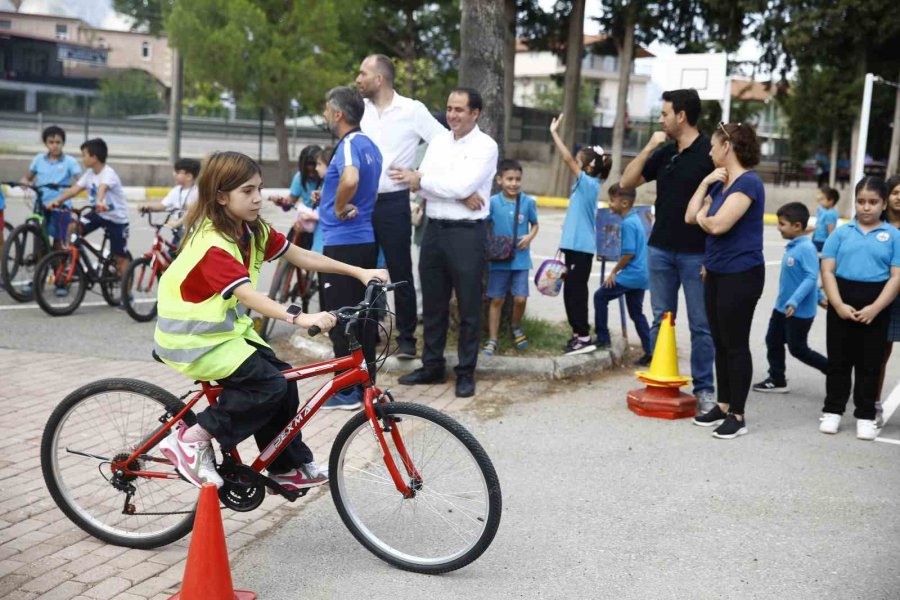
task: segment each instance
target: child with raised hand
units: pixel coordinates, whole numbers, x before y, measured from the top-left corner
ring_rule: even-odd
[[[568,321],[574,333],[564,349],[565,354],[579,354],[592,351],[597,347],[591,342],[588,314],[588,301],[589,293],[588,282],[596,248],[595,222],[598,197],[602,180],[607,177],[612,166],[612,159],[599,147],[583,147],[573,157],[558,134],[558,128],[564,117],[562,113],[551,122],[550,132],[561,158],[577,178],[571,190],[559,248],[563,251],[567,272],[563,288],[564,303]]]
[[[600,348],[609,348],[611,341],[608,326],[608,302],[624,295],[628,314],[634,324],[641,342],[643,354],[634,364],[641,366],[648,366],[652,359],[649,325],[642,308],[645,291],[649,286],[649,279],[647,261],[647,242],[644,227],[640,219],[640,215],[632,210],[636,196],[635,190],[631,188],[622,188],[616,183],[609,187],[609,208],[613,213],[623,217],[620,233],[621,245],[621,257],[594,295],[597,340],[596,345]]]
[[[529,246],[538,232],[536,201],[533,197],[521,193],[522,167],[518,161],[507,159],[500,162],[496,179],[502,191],[490,198],[490,212],[487,218],[493,235],[514,237],[516,241],[516,248],[512,257],[504,261],[490,261],[486,296],[490,299],[489,318],[489,338],[482,350],[488,357],[496,353],[501,311],[507,293],[511,293],[513,297],[511,324],[513,340],[517,348],[522,349],[527,345],[527,338],[521,326],[529,293],[529,271],[532,267]],[[513,224],[517,212],[519,221]]]
[[[187,480],[198,486],[207,481],[222,486],[222,480],[216,471],[211,441],[214,437],[227,452],[252,434],[262,450],[297,412],[300,403],[296,385],[285,380],[281,371],[289,368],[255,332],[251,318],[237,314],[238,302],[267,317],[282,319],[304,329],[315,325],[328,332],[337,320],[331,313],[299,314],[295,307],[283,306],[255,289],[261,264],[282,257],[294,265],[309,270],[347,275],[365,283],[373,279],[388,280],[386,271],[354,267],[295,246],[260,218],[262,180],[260,167],[251,158],[236,152],[218,152],[207,159],[198,182],[198,201],[189,211],[184,225],[187,233],[177,257],[163,274],[159,285],[155,351],[162,361],[195,380],[214,380],[224,387],[216,403],[197,415],[197,424],[189,428],[180,426],[161,442],[160,449]],[[269,469],[273,479],[292,492],[327,482],[327,471],[314,463],[311,451],[298,436],[274,460]]]
[[[823,248],[821,271],[825,292],[828,298],[827,331],[828,371],[826,378],[826,395],[819,429],[823,433],[836,434],[851,391],[851,374],[856,378],[853,382],[854,414],[857,420],[857,439],[872,440],[877,436],[875,404],[890,315],[889,307],[900,289],[900,231],[882,220],[888,196],[887,186],[882,178],[866,177],[855,187],[856,215],[854,220],[836,229]]]
[[[837,225],[838,219],[838,214],[836,209],[836,205],[839,200],[839,193],[836,189],[825,186],[817,190],[816,200],[819,205],[816,212],[816,223],[812,236],[812,240],[817,251],[821,252],[825,242],[832,233]]]
[[[777,210],[778,230],[784,239],[789,240],[782,259],[778,295],[770,318],[766,340],[769,377],[753,386],[753,391],[767,393],[785,393],[789,391],[786,378],[785,351],[785,343],[792,356],[823,373],[827,372],[828,361],[825,357],[809,348],[807,338],[816,313],[817,293],[816,282],[818,277],[819,265],[816,249],[809,237],[805,235],[810,211],[801,203],[792,201]]]

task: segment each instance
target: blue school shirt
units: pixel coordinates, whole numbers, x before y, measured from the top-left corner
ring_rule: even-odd
[[[344,245],[370,243],[375,242],[374,233],[371,221],[377,195],[378,185],[381,174],[382,156],[375,143],[357,129],[344,136],[337,145],[325,175],[319,211],[319,227],[322,231],[324,246]],[[356,217],[347,221],[340,220],[334,211],[337,187],[345,166],[355,166],[359,172],[359,182],[356,192],[349,202],[359,209]]]
[[[829,237],[827,225],[832,224],[836,226],[838,219],[838,214],[835,208],[826,209],[826,208],[819,206],[816,213],[816,224],[812,239],[813,241],[824,242]]]
[[[490,197],[490,211],[486,221],[492,222],[492,234],[500,236],[513,236],[513,222],[516,202],[505,199],[502,193]],[[530,227],[538,224],[535,198],[521,193],[518,221],[518,232],[517,239],[520,240],[529,233]],[[512,259],[505,261],[489,261],[489,271],[510,270],[529,270],[533,267],[530,255],[530,247],[522,250],[517,250]]]
[[[863,282],[884,282],[890,277],[890,267],[900,267],[900,231],[884,221],[867,233],[861,232],[855,219],[837,228],[827,240],[822,251],[822,258],[832,258],[836,260],[835,275],[844,279]]]
[[[300,173],[298,171],[294,176],[290,185],[289,191],[290,195],[300,199],[306,207],[313,208],[311,196],[311,192],[317,189],[318,183],[312,177],[308,180],[305,186],[302,185],[302,181]]]
[[[616,283],[631,289],[647,289],[649,285],[649,280],[647,258],[647,242],[644,228],[639,214],[632,209],[623,221],[620,229],[621,249],[621,255],[632,254],[632,259],[616,276]]]
[[[788,241],[781,264],[781,271],[779,283],[779,290],[774,309],[784,314],[789,306],[794,306],[794,317],[805,319],[815,318],[817,303],[817,289],[816,284],[819,271],[819,262],[816,248],[810,239],[806,236],[801,236]]]
[[[4,193],[3,195],[2,185],[0,185],[0,211],[4,210],[5,208],[6,203]]]
[[[63,154],[59,160],[50,160],[48,153],[39,153],[33,158],[28,170],[35,175],[34,182],[35,186],[50,184],[57,184],[64,187],[71,186],[80,174],[81,169],[77,161],[70,156]],[[42,201],[45,206],[56,199],[63,190],[59,189],[42,188]],[[67,201],[64,205],[68,207],[72,204]]]
[[[601,182],[598,178],[592,177],[582,171],[574,183],[570,194],[569,203],[563,226],[560,244],[560,250],[573,250],[590,254],[595,254],[597,246],[595,230],[597,203]]]
[[[751,199],[751,205],[730,230],[720,235],[707,235],[705,244],[706,249],[703,263],[708,270],[718,273],[739,273],[764,264],[763,250],[763,216],[765,201],[764,184],[755,171],[746,171],[735,180],[726,191],[722,182],[716,182],[708,189],[712,202],[707,214],[714,217],[730,195],[741,191]]]

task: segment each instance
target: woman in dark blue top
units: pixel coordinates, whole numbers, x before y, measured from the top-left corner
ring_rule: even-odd
[[[716,352],[715,361],[718,397],[718,406],[711,411],[694,419],[695,424],[703,426],[719,425],[713,435],[724,440],[748,433],[743,411],[752,380],[752,360],[749,345],[750,328],[754,311],[763,289],[765,274],[763,251],[763,216],[765,196],[762,180],[752,169],[760,160],[760,144],[753,127],[740,123],[720,124],[712,137],[710,154],[716,169],[704,179],[689,203],[685,216],[686,223],[697,223],[707,234],[704,260],[706,309]]]

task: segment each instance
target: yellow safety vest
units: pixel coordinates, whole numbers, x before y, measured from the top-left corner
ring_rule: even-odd
[[[212,247],[220,248],[244,264],[239,246],[225,238],[214,229],[209,219],[200,224],[200,229],[185,245],[160,279],[158,295],[158,317],[154,336],[156,352],[163,362],[195,380],[219,380],[232,374],[255,350],[246,340],[267,346],[254,329],[252,320],[248,315],[238,316],[238,299],[232,295],[228,300],[218,293],[199,303],[185,301],[181,294],[181,286],[188,275]],[[249,240],[250,255],[249,273],[252,286],[256,287],[264,252],[258,249],[254,235]],[[264,227],[262,231],[262,248],[266,246],[269,230]]]

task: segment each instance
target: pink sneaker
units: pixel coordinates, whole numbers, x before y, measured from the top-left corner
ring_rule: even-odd
[[[297,491],[318,486],[328,482],[327,468],[311,462],[296,469],[280,474],[274,474],[270,477],[288,491]]]
[[[182,437],[187,428],[183,423],[178,423],[170,434],[159,445],[160,450],[176,468],[183,477],[198,488],[204,483],[212,483],[219,487],[223,485],[224,481],[215,469],[214,451],[210,442],[202,442],[192,443],[183,441]]]

